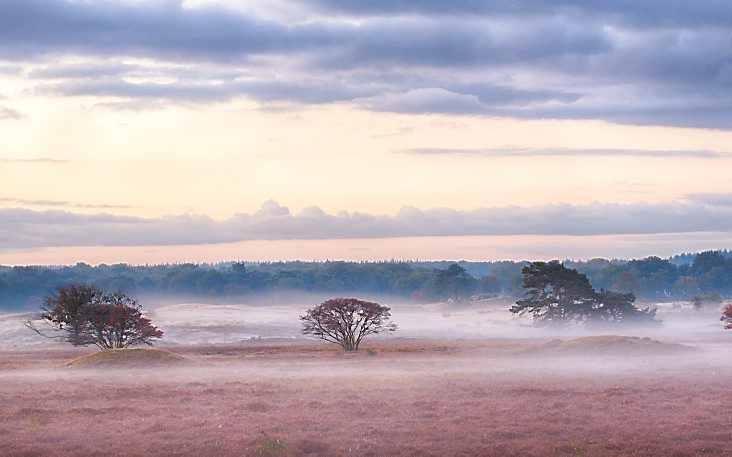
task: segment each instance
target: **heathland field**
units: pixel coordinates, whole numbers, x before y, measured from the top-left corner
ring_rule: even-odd
[[[365,343],[360,353],[346,354],[332,344],[295,337],[291,320],[297,310],[285,307],[251,312],[249,324],[239,323],[231,315],[247,316],[235,307],[219,309],[225,319],[208,307],[187,305],[152,311],[158,322],[174,336],[160,351],[120,350],[111,355],[49,344],[14,346],[8,342],[19,335],[15,317],[4,316],[0,367],[0,442],[3,455],[373,455],[588,455],[732,455],[732,342],[721,329],[683,332],[681,326],[654,330],[650,338],[534,334],[510,319],[502,324],[504,331],[498,338],[490,333],[501,324],[482,309],[394,308],[394,318],[410,337],[376,338]],[[437,328],[440,318],[445,322],[438,336]],[[665,314],[673,327],[673,311]],[[185,345],[186,332],[193,337]]]

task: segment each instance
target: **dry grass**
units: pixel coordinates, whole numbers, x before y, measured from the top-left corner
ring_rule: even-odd
[[[0,455],[131,455],[342,456],[446,456],[504,455],[669,456],[732,455],[730,378],[732,366],[685,359],[654,357],[624,366],[592,369],[564,364],[537,365],[536,357],[517,358],[536,342],[416,342],[378,343],[376,355],[338,356],[335,349],[325,344],[263,347],[186,348],[185,357],[209,362],[183,368],[159,367],[149,368],[135,367],[123,371],[95,370],[66,370],[58,368],[56,355],[49,359],[42,353],[26,353],[30,370],[8,369],[0,372]]]
[[[89,368],[119,368],[142,367],[153,367],[177,365],[190,363],[191,361],[181,356],[165,350],[154,348],[136,348],[132,349],[119,349],[99,351],[79,357],[68,363],[68,367]]]
[[[609,355],[616,354],[620,356],[635,355],[647,355],[651,353],[681,353],[694,350],[694,348],[675,343],[666,343],[646,337],[642,338],[616,335],[597,335],[565,340],[553,340],[547,343],[541,348],[543,352],[575,354],[598,354]]]

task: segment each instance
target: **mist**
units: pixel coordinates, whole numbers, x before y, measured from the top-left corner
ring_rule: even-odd
[[[530,316],[518,316],[508,311],[515,299],[503,297],[467,301],[417,303],[399,296],[359,294],[362,298],[386,304],[398,329],[395,333],[370,335],[359,352],[346,353],[336,345],[303,335],[299,318],[307,309],[328,298],[328,294],[281,291],[247,295],[236,300],[188,301],[186,297],[145,295],[146,315],[165,333],[154,349],[97,351],[39,337],[22,325],[33,313],[0,314],[0,394],[5,405],[0,412],[0,440],[9,454],[53,451],[55,455],[88,455],[101,451],[139,455],[199,454],[236,455],[473,455],[477,454],[568,455],[618,455],[644,449],[651,454],[708,452],[722,455],[728,448],[729,379],[732,375],[732,341],[720,326],[718,305],[695,310],[688,302],[639,303],[657,308],[658,326],[594,328],[577,325],[562,329],[535,326]],[[688,436],[690,422],[697,432]]]

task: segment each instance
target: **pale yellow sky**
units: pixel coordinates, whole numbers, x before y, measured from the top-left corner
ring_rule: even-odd
[[[439,114],[409,115],[369,111],[346,104],[300,107],[268,107],[244,100],[201,106],[175,106],[139,111],[121,110],[105,105],[110,99],[90,97],[54,97],[37,95],[19,80],[7,78],[0,80],[1,92],[24,117],[18,120],[0,120],[0,157],[7,159],[54,158],[67,163],[2,163],[0,169],[2,206],[45,207],[14,202],[13,199],[66,201],[81,205],[120,205],[124,208],[105,208],[105,212],[153,217],[188,212],[225,219],[237,212],[253,212],[266,200],[273,199],[296,211],[314,204],[331,213],[343,210],[393,215],[403,204],[421,208],[448,207],[462,210],[507,205],[538,205],[560,201],[566,203],[668,201],[693,192],[728,192],[732,187],[729,158],[650,157],[608,156],[488,157],[467,154],[417,155],[401,151],[420,148],[479,149],[509,147],[592,149],[693,150],[732,151],[732,132],[702,129],[616,125],[601,121],[563,120],[521,120]],[[74,207],[74,212],[97,213],[99,208]]]

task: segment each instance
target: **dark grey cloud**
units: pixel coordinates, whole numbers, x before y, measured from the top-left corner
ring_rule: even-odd
[[[672,125],[732,129],[732,9],[725,0],[651,2],[574,0],[566,2],[531,0],[488,2],[468,0],[444,1],[371,1],[279,0],[280,10],[298,10],[286,19],[260,12],[236,13],[219,6],[184,8],[178,0],[131,2],[40,0],[0,0],[0,57],[10,66],[25,65],[39,92],[66,96],[91,95],[124,98],[123,105],[156,106],[162,103],[211,103],[243,96],[264,102],[280,101],[304,104],[351,101],[371,109],[404,113],[442,113],[539,119],[602,119],[620,123]],[[85,57],[81,63],[69,64],[58,56]]]
[[[530,20],[519,30],[512,24],[495,23],[481,18],[455,19],[446,19],[402,17],[368,21],[343,33],[343,44],[313,58],[321,66],[333,69],[351,68],[354,64],[392,67],[465,68],[495,67],[500,65],[548,62],[557,58],[569,56],[589,56],[609,52],[612,47],[609,35],[601,29],[588,28],[560,18],[547,18],[543,20]]]
[[[98,96],[119,97],[127,99],[163,100],[198,103],[226,101],[236,97],[245,95],[253,99],[264,102],[277,101],[285,101],[308,104],[313,103],[324,103],[351,100],[375,93],[376,88],[358,87],[351,87],[320,80],[282,81],[261,79],[245,81],[231,80],[214,84],[207,81],[194,81],[163,83],[153,82],[132,83],[122,79],[101,79],[90,81],[69,80],[60,83],[37,86],[36,91],[40,93],[60,94],[67,96]]]
[[[645,2],[641,5],[636,0],[564,0],[560,2],[549,0],[523,0],[501,1],[464,0],[299,0],[295,2],[307,5],[322,13],[337,13],[360,17],[366,16],[404,14],[459,16],[482,15],[517,17],[557,15],[570,15],[576,17],[591,17],[602,15],[614,22],[638,26],[673,26],[728,25],[732,20],[732,13],[727,0],[666,0],[662,2]]]
[[[317,61],[338,62],[350,68],[356,59],[371,61],[430,66],[474,65],[481,62],[499,62],[522,61],[567,54],[592,54],[607,50],[611,46],[603,30],[581,27],[562,19],[547,18],[519,31],[509,25],[493,24],[480,20],[458,20],[415,17],[386,18],[355,24],[322,18],[288,25],[264,18],[242,15],[218,7],[183,8],[180,1],[170,0],[134,4],[102,1],[79,2],[38,0],[0,0],[0,54],[12,58],[51,53],[106,55],[140,55],[178,61],[249,62],[251,57],[265,55],[290,55],[316,51],[307,57]]]
[[[479,148],[415,148],[398,151],[400,152],[417,155],[456,155],[490,157],[502,157],[506,158],[519,157],[562,156],[629,157],[671,158],[672,157],[709,159],[732,158],[732,153],[706,150],[649,150],[604,148],[590,149],[552,148],[536,148],[514,147],[487,148],[483,149]]]
[[[6,250],[55,246],[101,246],[199,244],[253,240],[296,239],[372,238],[412,236],[523,235],[663,234],[693,232],[730,232],[732,228],[732,206],[713,206],[688,200],[682,201],[627,204],[595,203],[584,205],[555,204],[531,207],[511,206],[460,211],[448,208],[422,210],[406,206],[393,216],[342,212],[330,215],[317,207],[307,208],[297,214],[273,201],[265,203],[259,211],[249,214],[238,214],[225,221],[217,221],[204,216],[184,215],[147,218],[101,214],[88,215],[62,211],[35,211],[24,209],[0,209],[0,249]]]
[[[181,1],[167,0],[138,3],[95,1],[83,2],[36,0],[0,0],[0,54],[10,58],[25,58],[29,56],[56,52],[101,55],[140,55],[175,60],[234,60],[254,54],[273,52],[292,52],[333,40],[327,28],[302,26],[288,26],[269,20],[238,15],[224,9],[212,7],[185,9]]]

